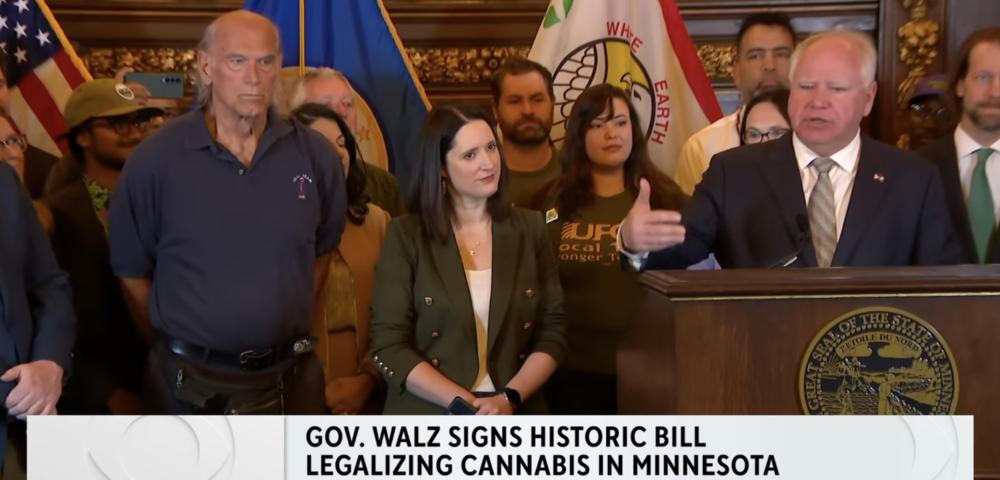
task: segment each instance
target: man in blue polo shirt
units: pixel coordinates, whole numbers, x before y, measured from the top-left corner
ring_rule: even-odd
[[[317,133],[278,117],[271,107],[282,60],[277,28],[264,17],[244,10],[224,14],[209,25],[198,48],[199,98],[203,107],[174,119],[142,143],[128,160],[111,203],[110,220],[111,259],[113,270],[122,280],[133,315],[153,345],[147,402],[159,406],[151,410],[169,413],[324,413],[323,377],[309,337],[315,297],[325,273],[328,253],[339,243],[346,209],[343,170],[330,145]]]

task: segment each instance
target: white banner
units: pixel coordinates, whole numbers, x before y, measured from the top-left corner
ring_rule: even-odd
[[[360,478],[480,479],[655,478],[766,478],[805,480],[964,480],[973,478],[973,417],[967,416],[892,417],[746,416],[494,417],[346,417],[342,416],[302,417],[77,417],[56,416],[30,418],[28,479],[182,479],[186,480]]]

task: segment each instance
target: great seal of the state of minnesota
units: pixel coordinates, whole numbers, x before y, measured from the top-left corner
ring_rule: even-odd
[[[958,402],[959,380],[955,359],[945,340],[933,326],[909,312],[889,307],[867,307],[849,312],[827,324],[812,341],[803,358],[799,375],[799,390],[802,407],[806,414],[907,415],[953,415]]]

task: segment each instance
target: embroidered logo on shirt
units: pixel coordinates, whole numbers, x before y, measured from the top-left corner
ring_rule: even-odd
[[[297,185],[297,194],[299,199],[302,200],[306,199],[306,191],[305,187],[306,183],[313,183],[313,179],[309,175],[305,174],[300,174],[293,177],[292,182]]]

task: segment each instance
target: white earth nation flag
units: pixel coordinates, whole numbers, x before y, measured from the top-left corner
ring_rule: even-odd
[[[674,0],[551,0],[528,57],[549,68],[554,75],[555,109],[551,139],[559,147],[565,134],[565,125],[574,101],[588,87],[603,83],[613,84],[629,92],[647,137],[650,156],[657,166],[673,178],[681,146],[688,137],[722,116],[718,102]]]

